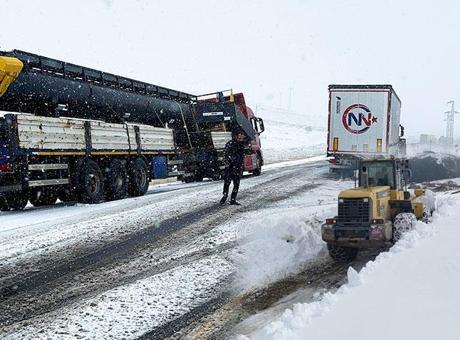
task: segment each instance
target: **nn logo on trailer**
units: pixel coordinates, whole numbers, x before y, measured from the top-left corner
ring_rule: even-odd
[[[370,110],[366,105],[360,104],[353,104],[347,108],[344,112],[342,119],[343,124],[346,130],[354,134],[361,134],[365,132],[370,129],[373,124],[378,122],[378,119],[372,114]]]

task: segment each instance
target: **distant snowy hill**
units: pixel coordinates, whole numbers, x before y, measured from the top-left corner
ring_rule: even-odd
[[[266,163],[272,163],[281,161],[298,159],[325,154],[326,150],[326,145],[327,131],[326,126],[327,118],[324,114],[316,117],[289,112],[281,109],[257,106],[257,115],[264,119],[265,127],[265,132],[261,134],[262,149]]]

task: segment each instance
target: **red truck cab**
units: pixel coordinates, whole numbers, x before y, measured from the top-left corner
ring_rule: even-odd
[[[244,161],[244,171],[251,172],[255,175],[260,175],[262,167],[264,163],[263,155],[261,147],[260,135],[264,130],[264,124],[262,118],[256,117],[253,111],[250,107],[246,105],[245,100],[243,93],[238,93],[233,95],[235,104],[238,108],[251,123],[255,133],[254,139],[250,142],[250,150],[246,155]]]

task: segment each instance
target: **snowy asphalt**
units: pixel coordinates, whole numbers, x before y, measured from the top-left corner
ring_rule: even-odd
[[[147,196],[96,205],[59,206],[3,215],[0,230],[0,335],[10,338],[96,338],[110,336],[117,338],[161,338],[173,336],[206,337],[229,335],[233,326],[246,317],[269,306],[276,301],[309,284],[317,291],[334,287],[346,277],[346,267],[332,264],[325,256],[324,251],[319,253],[318,259],[298,270],[299,274],[287,276],[256,289],[247,290],[234,287],[235,267],[232,256],[241,241],[241,230],[235,229],[234,224],[245,224],[260,211],[284,203],[291,205],[294,199],[307,193],[322,193],[326,183],[336,182],[327,178],[325,161],[271,168],[258,177],[247,177],[242,182],[240,199],[242,206],[220,206],[216,203],[220,197],[222,182],[163,185],[150,190]],[[331,189],[331,198],[340,187]]]

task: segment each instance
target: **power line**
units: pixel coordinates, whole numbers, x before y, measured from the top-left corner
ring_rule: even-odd
[[[445,112],[446,118],[446,133],[447,145],[449,149],[449,151],[453,151],[454,141],[454,134],[455,116],[456,114],[460,114],[460,112],[455,111],[455,102],[452,100],[446,103],[451,105],[451,109],[450,110]]]

